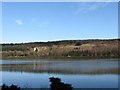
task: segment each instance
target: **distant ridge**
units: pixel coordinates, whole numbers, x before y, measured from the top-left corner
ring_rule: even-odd
[[[6,44],[27,44],[40,43],[48,43],[61,42],[74,41],[111,41],[116,40],[120,41],[120,39],[81,39],[83,40],[78,39],[76,40],[62,40],[50,41],[42,42],[44,41],[39,41],[35,42],[37,41],[33,42],[24,42],[12,43],[4,43],[0,44],[0,45],[4,44],[8,45]]]

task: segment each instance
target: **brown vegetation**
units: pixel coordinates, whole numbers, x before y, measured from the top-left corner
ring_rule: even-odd
[[[106,57],[111,58],[118,58],[119,56],[119,49],[118,51],[119,44],[119,40],[115,39],[113,40],[72,40],[64,41],[48,42],[38,42],[30,43],[14,44],[2,44],[2,52],[3,58],[11,58],[30,57],[40,58],[43,57],[68,57],[70,58],[75,57],[82,58],[86,57],[91,58],[89,57],[102,58]]]

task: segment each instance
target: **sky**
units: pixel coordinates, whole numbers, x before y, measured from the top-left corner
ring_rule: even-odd
[[[36,42],[56,41],[59,40],[76,40],[81,39],[79,40],[90,39],[111,39],[118,38],[118,3],[116,2],[3,2],[2,5],[2,43],[7,43]]]

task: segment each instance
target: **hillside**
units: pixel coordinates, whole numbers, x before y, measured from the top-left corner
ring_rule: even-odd
[[[119,47],[119,41],[118,39],[100,40],[94,39],[96,40],[65,40],[61,41],[45,42],[34,42],[26,43],[8,44],[2,44],[2,55],[3,59],[6,58],[39,58],[37,59],[42,58],[118,58],[119,54],[118,45]]]

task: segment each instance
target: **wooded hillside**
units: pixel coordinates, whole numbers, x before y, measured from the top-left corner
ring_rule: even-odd
[[[119,48],[119,40],[117,39],[101,40],[97,40],[98,39],[94,40],[65,40],[61,41],[45,42],[32,42],[28,43],[10,44],[2,44],[2,57],[5,58],[44,58],[42,57],[47,58],[55,57],[62,58],[60,57],[65,58],[118,58],[120,54],[119,51],[118,46]]]

